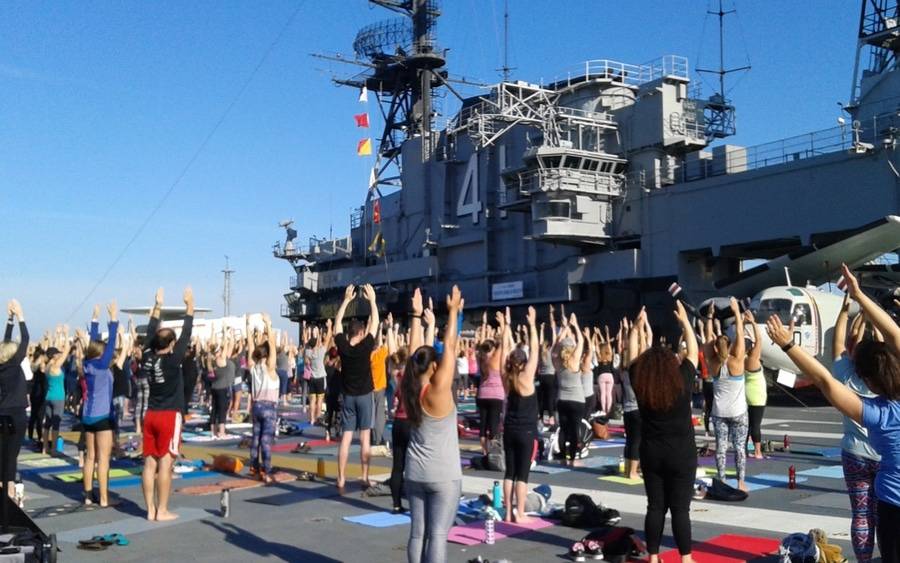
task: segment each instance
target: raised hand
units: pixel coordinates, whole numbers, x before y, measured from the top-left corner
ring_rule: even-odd
[[[463,308],[464,304],[464,300],[458,286],[454,285],[451,290],[451,293],[447,296],[446,300],[446,304],[449,310],[457,312]]]
[[[355,298],[356,294],[356,289],[354,285],[349,285],[345,288],[344,297],[344,301],[347,302],[351,301]]]
[[[100,315],[100,306],[99,304],[95,304],[92,311],[92,321],[98,319]]]
[[[20,303],[15,299],[11,299],[8,306],[11,315],[15,315],[20,321],[24,321],[24,315],[23,310]]]
[[[374,303],[376,300],[376,296],[374,288],[371,284],[365,284],[363,287],[363,295],[370,303]]]
[[[846,291],[852,299],[857,300],[861,293],[861,289],[857,278],[852,273],[846,264],[842,264],[842,272],[846,285]]]
[[[435,317],[432,309],[425,309],[422,314],[423,320],[424,323],[429,326],[435,326]]]
[[[744,312],[743,317],[745,322],[748,323],[753,324],[755,323],[755,319],[754,315],[750,309],[748,309]]]
[[[527,310],[526,316],[526,320],[529,326],[534,326],[536,322],[536,312],[533,306],[529,306]]]
[[[773,315],[766,321],[766,327],[767,333],[774,343],[780,347],[784,347],[793,341],[794,323],[792,321],[789,327],[785,327],[780,319],[777,315]]]
[[[113,300],[108,304],[107,309],[110,321],[115,321],[117,317],[117,310],[118,312],[116,300]]]
[[[194,295],[191,286],[187,286],[184,290],[183,295],[183,300],[185,304],[189,306],[194,304]]]
[[[271,318],[269,314],[267,313],[262,313],[261,315],[264,325],[265,323],[266,328],[270,328],[271,326]]]
[[[674,313],[676,318],[680,323],[685,324],[689,324],[688,316],[681,300],[675,300],[676,305],[676,309]]]
[[[413,311],[413,315],[422,315],[423,309],[423,302],[421,292],[419,288],[416,288],[413,293],[411,306]]]
[[[496,311],[495,314],[495,320],[498,324],[498,325],[502,327],[505,323],[505,317],[502,311]]]
[[[731,297],[729,303],[730,308],[736,319],[740,314],[740,310],[738,302],[735,297]]]
[[[163,303],[164,299],[164,289],[163,287],[159,287],[156,292],[155,297],[155,305],[160,307]]]
[[[577,328],[578,326],[578,322],[576,314],[574,312],[570,314],[569,320],[569,324]]]

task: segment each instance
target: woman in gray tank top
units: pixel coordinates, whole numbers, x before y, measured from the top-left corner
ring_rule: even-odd
[[[407,549],[408,561],[412,563],[439,563],[447,560],[446,546],[449,530],[454,521],[461,492],[461,471],[454,399],[452,387],[454,377],[457,337],[456,331],[458,314],[464,303],[458,288],[454,286],[446,301],[449,312],[444,339],[445,352],[439,359],[434,347],[421,345],[424,341],[421,324],[423,309],[421,294],[417,288],[412,299],[413,316],[410,331],[410,349],[415,351],[408,360],[405,374],[401,383],[401,395],[411,428],[404,477],[410,506],[411,526]]]
[[[735,451],[735,461],[739,489],[748,491],[745,483],[746,463],[746,443],[749,429],[744,377],[746,352],[744,337],[744,317],[740,310],[736,300],[731,298],[731,310],[735,320],[735,335],[734,342],[730,342],[727,336],[714,334],[712,318],[712,306],[706,322],[707,348],[705,353],[708,360],[710,373],[714,374],[714,400],[711,415],[716,441],[716,461],[718,478],[724,481],[726,476],[726,458],[729,441]]]

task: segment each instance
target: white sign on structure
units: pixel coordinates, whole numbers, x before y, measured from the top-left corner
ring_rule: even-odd
[[[516,281],[514,282],[508,282],[492,284],[492,300],[503,300],[518,299],[524,297],[523,288],[523,281]]]

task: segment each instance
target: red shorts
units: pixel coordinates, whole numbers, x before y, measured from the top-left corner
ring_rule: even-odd
[[[177,457],[180,449],[181,427],[181,412],[172,410],[156,411],[146,411],[143,424],[143,457],[151,456],[159,459],[167,454]]]

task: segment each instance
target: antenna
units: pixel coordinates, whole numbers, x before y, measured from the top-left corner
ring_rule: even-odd
[[[708,138],[723,138],[735,134],[734,108],[726,97],[725,79],[728,74],[751,69],[751,65],[729,69],[725,69],[725,16],[736,13],[736,9],[724,10],[723,0],[718,0],[718,11],[707,11],[707,14],[717,16],[719,21],[719,69],[706,69],[696,68],[697,72],[717,75],[719,79],[719,90],[710,97],[704,108],[707,124],[706,130]]]
[[[509,7],[508,0],[504,0],[504,41],[503,64],[502,68],[498,69],[502,72],[502,77],[504,82],[508,82],[509,80],[511,70],[515,70],[515,68],[509,66]]]
[[[231,306],[231,275],[236,272],[229,267],[229,257],[225,254],[225,262],[226,260],[225,268],[221,271],[224,275],[223,301],[224,303],[224,316],[226,317],[230,316]]]

